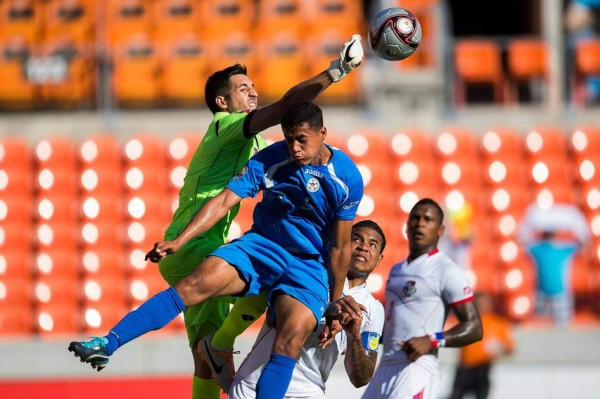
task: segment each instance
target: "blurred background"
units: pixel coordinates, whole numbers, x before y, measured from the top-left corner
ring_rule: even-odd
[[[514,329],[515,351],[494,368],[492,398],[592,398],[600,389],[600,41],[600,13],[590,1],[550,0],[507,0],[502,2],[411,0],[0,0],[0,398],[11,398],[129,397],[189,397],[191,368],[182,320],[123,348],[105,371],[91,381],[91,369],[74,361],[66,350],[69,340],[106,332],[121,316],[166,286],[154,265],[144,262],[144,254],[161,236],[173,213],[187,165],[212,117],[204,102],[204,82],[211,72],[237,62],[247,64],[262,106],[278,98],[291,86],[325,69],[354,32],[361,33],[367,57],[362,66],[319,98],[329,130],[328,142],[348,152],[361,169],[366,187],[358,218],[378,221],[389,239],[384,260],[369,280],[371,291],[383,302],[387,271],[408,253],[404,229],[407,213],[419,198],[432,197],[446,208],[447,232],[442,245],[466,270],[476,290],[491,294],[495,312],[509,320]],[[564,205],[577,214],[551,226],[561,242],[572,242],[574,249],[559,269],[564,293],[574,304],[573,311],[560,319],[540,308],[540,265],[529,249],[549,227],[523,221],[532,209],[556,216]],[[423,29],[423,41],[415,54],[400,62],[382,61],[368,49],[366,35],[369,18],[386,7],[403,7],[415,14]],[[360,397],[348,383],[342,367],[333,374],[328,397]],[[230,239],[250,228],[254,200],[247,200],[232,227]],[[448,395],[458,351],[442,350],[444,393]],[[250,347],[255,329],[240,338],[242,353]],[[272,142],[280,137],[279,127],[264,133]]]

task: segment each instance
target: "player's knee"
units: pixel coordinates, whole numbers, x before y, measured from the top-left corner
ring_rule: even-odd
[[[298,324],[296,325],[292,325],[278,331],[273,347],[273,352],[295,358],[297,358],[310,332],[307,330],[305,325]]]

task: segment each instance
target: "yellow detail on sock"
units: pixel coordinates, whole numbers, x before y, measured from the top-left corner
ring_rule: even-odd
[[[235,340],[241,334],[251,325],[265,312],[267,305],[267,293],[265,292],[258,295],[238,298],[223,324],[215,333],[212,340],[212,345],[221,348],[233,348]]]
[[[193,379],[192,392],[192,399],[220,399],[220,388],[214,379],[202,379],[194,375]]]

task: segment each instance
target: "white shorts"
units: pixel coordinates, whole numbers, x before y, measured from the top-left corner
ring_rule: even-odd
[[[256,399],[256,393],[255,386],[251,386],[243,382],[244,381],[239,382],[234,380],[229,392],[229,399]],[[283,399],[326,399],[325,395],[312,395],[299,397],[297,396],[291,396],[285,395]]]
[[[421,362],[420,359],[416,363],[400,364],[396,363],[388,364],[381,364],[376,371],[371,381],[365,391],[362,397],[364,399],[437,399],[441,383],[439,369],[437,365],[427,364],[431,362]]]

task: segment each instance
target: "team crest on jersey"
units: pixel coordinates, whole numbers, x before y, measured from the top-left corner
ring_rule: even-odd
[[[240,179],[247,171],[248,170],[247,166],[244,166],[240,171],[234,178],[236,180]]]
[[[320,185],[319,181],[315,178],[310,178],[307,183],[306,186],[309,192],[315,192],[319,190],[320,186]]]
[[[410,280],[412,281],[407,281],[407,282],[403,288],[403,293],[408,297],[409,297],[416,293],[417,289],[416,288],[416,281],[414,281]]]

